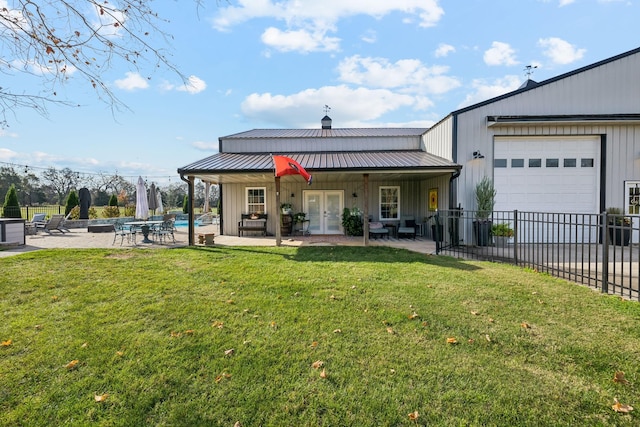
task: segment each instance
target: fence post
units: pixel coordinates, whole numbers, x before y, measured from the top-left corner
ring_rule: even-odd
[[[439,213],[436,209],[435,218],[435,222],[434,237],[436,244],[436,255],[440,254],[441,248],[441,243],[440,243],[442,236],[440,236],[440,222]]]
[[[515,265],[518,265],[518,210],[514,210],[513,214],[514,222],[514,237],[513,235],[514,241],[514,261]]]
[[[602,285],[601,289],[602,293],[608,293],[609,265],[609,240],[608,219],[608,215],[606,211],[601,214],[601,221],[602,239],[601,239],[603,247],[603,254]]]

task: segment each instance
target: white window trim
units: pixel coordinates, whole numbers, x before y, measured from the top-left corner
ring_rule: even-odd
[[[399,221],[401,217],[400,207],[401,205],[401,195],[400,186],[379,186],[378,205],[378,217],[381,222],[388,221]],[[382,192],[386,189],[393,189],[397,190],[397,218],[382,218]]]
[[[249,194],[248,194],[250,190],[262,190],[264,195],[264,213],[266,214],[268,210],[267,205],[267,194],[266,187],[245,187],[245,212],[248,213],[254,213],[249,208]]]

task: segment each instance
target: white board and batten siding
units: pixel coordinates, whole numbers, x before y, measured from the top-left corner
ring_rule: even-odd
[[[418,150],[421,146],[421,136],[394,136],[392,137],[329,137],[307,138],[244,139],[222,140],[221,152],[244,153],[254,153],[259,143],[259,152],[286,153],[327,152],[370,151],[401,150]]]

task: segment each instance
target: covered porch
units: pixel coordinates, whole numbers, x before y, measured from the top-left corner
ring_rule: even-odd
[[[306,241],[301,237],[309,237],[308,243],[341,237],[356,241],[365,246],[369,246],[369,221],[381,222],[392,230],[397,229],[405,218],[413,218],[417,224],[417,238],[425,236],[429,225],[424,223],[437,209],[449,209],[451,181],[458,176],[461,166],[427,152],[413,151],[314,153],[283,154],[299,162],[313,177],[313,184],[309,186],[300,176],[292,175],[275,178],[271,154],[219,153],[178,170],[183,180],[189,184],[189,208],[192,212],[195,179],[220,186],[220,225],[219,236],[237,237],[239,218],[253,212],[267,214],[262,220],[266,221],[267,238],[275,238],[275,245],[285,244],[292,237],[282,234],[282,204],[293,205],[293,213],[303,212],[310,223],[310,236],[295,236],[295,240]],[[364,230],[362,236],[345,236],[341,218],[345,208],[356,211],[361,216]],[[256,194],[261,198],[255,206],[250,198]],[[190,236],[193,232],[193,213],[190,217]],[[402,241],[397,234],[391,233],[391,240]],[[387,199],[389,194],[393,196],[392,200]]]

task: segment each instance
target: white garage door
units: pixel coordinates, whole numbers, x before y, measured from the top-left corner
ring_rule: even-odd
[[[581,137],[496,137],[494,147],[494,182],[497,192],[495,210],[500,211],[514,210],[536,212],[599,213],[599,203],[600,137],[583,136]]]

